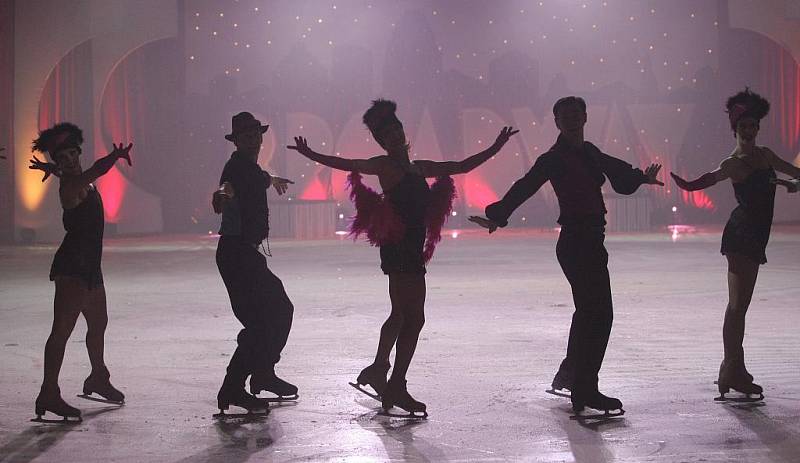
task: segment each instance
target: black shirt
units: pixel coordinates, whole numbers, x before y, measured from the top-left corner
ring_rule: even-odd
[[[269,234],[267,191],[271,183],[271,177],[249,156],[238,152],[233,153],[223,169],[219,183],[230,182],[234,190],[233,202],[223,210],[222,224],[220,234],[226,236],[240,236],[242,241],[252,244],[261,243]]]
[[[488,218],[502,227],[506,226],[513,211],[534,194],[547,180],[551,182],[559,202],[560,214],[557,222],[563,226],[576,225],[605,225],[605,215],[606,211],[601,192],[601,188],[607,176],[615,192],[628,195],[635,192],[647,179],[646,175],[640,170],[621,160],[604,153],[591,143],[585,141],[582,149],[572,149],[560,140],[547,152],[541,155],[526,175],[515,183],[501,200],[486,207],[485,213]]]

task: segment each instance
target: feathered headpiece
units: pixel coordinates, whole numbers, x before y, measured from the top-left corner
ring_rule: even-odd
[[[64,122],[55,125],[50,128],[40,132],[38,137],[32,142],[32,151],[38,151],[42,153],[52,154],[61,149],[68,147],[79,147],[83,142],[82,130],[74,124],[68,122]]]
[[[727,100],[726,105],[726,109],[731,127],[735,132],[737,122],[744,117],[750,117],[759,121],[769,113],[770,103],[763,97],[746,87],[744,91],[738,93]]]
[[[396,124],[402,124],[395,114],[397,106],[394,101],[382,99],[377,99],[372,102],[372,106],[365,112],[362,118],[363,123],[369,128],[374,137],[377,137],[376,133],[379,133],[381,129],[389,125]]]

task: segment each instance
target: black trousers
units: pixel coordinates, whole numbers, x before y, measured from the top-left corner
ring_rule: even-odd
[[[248,375],[260,371],[270,371],[279,360],[281,352],[286,344],[293,320],[293,306],[287,295],[280,279],[269,270],[265,256],[250,244],[242,242],[236,237],[221,236],[219,241],[216,256],[217,265],[229,295],[234,314],[244,327],[238,334],[238,344],[228,367],[229,379],[242,384]]]
[[[571,286],[575,308],[570,329],[567,354],[560,367],[560,374],[574,379],[573,393],[586,394],[598,390],[598,374],[602,364],[610,335],[613,319],[613,308],[608,267],[608,255],[604,245],[604,226],[571,226],[562,228],[558,241],[556,251],[559,264]]]

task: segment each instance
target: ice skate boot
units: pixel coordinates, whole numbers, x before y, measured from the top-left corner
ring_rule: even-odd
[[[373,363],[361,371],[357,378],[356,383],[348,383],[353,387],[376,400],[381,401],[381,398],[387,386],[387,381],[386,377],[390,366],[388,363],[382,365]],[[373,389],[374,393],[370,392],[366,389],[362,387],[368,385]]]
[[[560,369],[556,374],[551,384],[551,389],[547,389],[545,392],[562,397],[570,398],[574,385],[574,379],[573,375],[567,373]]]
[[[220,413],[214,415],[215,418],[233,417],[237,417],[259,415],[263,416],[269,414],[269,404],[266,400],[260,399],[246,392],[242,386],[234,386],[223,384],[217,396],[218,405]],[[228,410],[231,405],[246,409],[247,414],[225,414],[225,410]]]
[[[96,401],[120,405],[124,404],[125,397],[123,393],[115,388],[110,382],[110,375],[107,369],[103,368],[100,372],[93,372],[85,379],[83,387],[83,393],[78,397]],[[95,393],[102,397],[102,400],[91,395]]]
[[[31,420],[35,422],[56,423],[60,422],[69,423],[76,423],[81,421],[81,411],[67,404],[61,397],[60,390],[57,386],[54,388],[46,388],[43,386],[40,391],[35,403],[35,410],[36,418]],[[63,420],[50,420],[42,418],[47,411],[57,415],[61,416]]]
[[[382,415],[405,418],[414,418],[423,419],[428,416],[425,404],[416,400],[408,393],[406,380],[397,381],[389,380],[382,396]],[[394,414],[390,411],[394,406],[405,410],[409,414]]]
[[[721,365],[717,385],[720,396],[714,399],[723,403],[729,401],[734,402],[757,402],[764,399],[763,393],[763,389],[760,385],[753,383],[753,377],[745,369],[743,363],[738,365],[728,363],[724,360]],[[729,393],[731,389],[742,394],[742,396],[728,397],[725,394]]]
[[[255,397],[262,391],[271,392],[277,396],[264,399],[273,402],[290,401],[294,401],[298,399],[298,388],[294,385],[280,378],[275,373],[273,368],[265,371],[253,373],[250,378],[250,391]]]
[[[621,416],[625,413],[620,400],[616,398],[606,396],[596,390],[585,394],[573,391],[572,396],[572,407],[575,414],[570,418],[582,420],[592,419],[596,420],[608,419]],[[588,411],[587,408],[599,411],[597,412]]]

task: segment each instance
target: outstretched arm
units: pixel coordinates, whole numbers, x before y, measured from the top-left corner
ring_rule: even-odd
[[[476,168],[498,153],[511,137],[520,131],[510,127],[504,127],[493,144],[485,150],[460,161],[451,161],[439,162],[426,160],[416,161],[413,163],[419,167],[423,176],[428,177],[436,177],[467,173]]]
[[[788,180],[784,179],[776,178],[778,179],[771,179],[772,183],[786,187],[788,193],[797,193],[800,186],[800,179],[797,178]]]
[[[781,158],[770,149],[768,148],[763,149],[767,155],[768,160],[772,168],[782,173],[786,174],[795,178],[800,178],[800,168],[797,167]]]
[[[269,174],[266,170],[261,170],[262,174],[265,180],[265,187],[268,189],[271,185],[275,190],[279,196],[284,194],[288,189],[288,185],[295,183],[288,179],[283,178]]]
[[[594,156],[603,172],[609,180],[614,191],[621,194],[627,195],[634,194],[642,184],[663,186],[663,184],[657,177],[661,168],[660,164],[652,164],[643,171],[622,160],[601,152],[596,147],[592,150]]]
[[[689,191],[701,190],[714,185],[719,182],[729,178],[734,174],[733,158],[728,158],[722,162],[718,168],[711,172],[706,173],[692,181],[685,180],[673,172],[669,173],[679,188]]]
[[[114,165],[118,159],[125,159],[130,167],[132,165],[129,153],[132,147],[132,143],[125,147],[120,143],[119,145],[113,144],[114,150],[106,156],[99,159],[88,169],[80,174],[71,184],[73,187],[84,188],[108,172]]]
[[[800,169],[792,164],[784,160],[768,148],[765,148],[765,153],[771,166],[775,170],[794,177],[793,179],[774,179],[773,183],[784,186],[787,190],[788,193],[797,193],[800,188]]]
[[[30,161],[29,169],[34,170],[40,170],[44,172],[44,175],[41,181],[45,182],[50,175],[54,175],[57,177],[61,177],[62,173],[56,164],[40,160],[34,155]]]
[[[128,164],[131,165],[131,161],[129,152],[132,147],[132,143],[125,148],[121,142],[118,146],[114,144],[114,150],[104,157],[99,159],[87,170],[76,176],[69,176],[65,175],[61,177],[61,184],[59,190],[59,194],[62,205],[66,210],[76,206],[79,202],[79,192],[87,187],[93,182],[110,170],[118,159],[122,158],[127,160]]]
[[[470,217],[469,220],[487,229],[491,232],[495,231],[497,227],[505,227],[508,223],[508,219],[517,208],[540,189],[543,184],[550,179],[552,167],[551,158],[546,154],[539,157],[532,168],[528,171],[524,177],[516,181],[500,201],[490,204],[485,209],[486,218],[475,216]]]
[[[284,194],[288,189],[288,184],[294,184],[294,182],[288,179],[283,178],[275,176],[270,176],[270,181],[271,187],[272,185],[279,196]]]
[[[364,160],[350,159],[320,154],[309,148],[307,141],[304,137],[294,137],[295,142],[295,146],[287,146],[288,149],[294,150],[311,160],[332,168],[345,171],[356,171],[365,174],[377,175],[381,172],[383,164],[383,156],[378,156]]]

